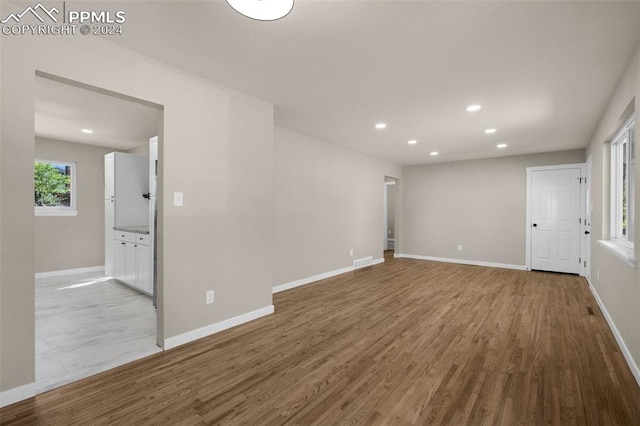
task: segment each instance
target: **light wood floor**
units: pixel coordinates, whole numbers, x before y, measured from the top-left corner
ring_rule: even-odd
[[[40,393],[113,368],[158,352],[160,348],[156,346],[156,314],[151,298],[125,286],[100,272],[83,273],[36,279],[35,286],[36,344],[36,392]]]
[[[276,314],[58,389],[2,410],[2,424],[179,424],[183,425],[222,424],[274,425],[395,424],[505,425],[523,424],[640,425],[640,391],[583,279],[575,276],[487,268],[402,259],[397,260],[274,295]]]

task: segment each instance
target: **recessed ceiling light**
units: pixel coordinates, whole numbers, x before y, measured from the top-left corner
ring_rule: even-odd
[[[499,144],[498,143],[497,148],[498,148],[502,149],[507,147],[507,144],[503,143]]]
[[[481,109],[482,107],[482,106],[477,104],[473,104],[466,107],[466,111],[471,112],[475,112]]]
[[[485,134],[491,134],[496,133],[497,129],[493,128],[489,128],[484,131]]]
[[[383,122],[378,122],[380,123],[375,124],[375,128],[378,129],[383,129],[387,127],[387,124]]]
[[[417,140],[410,140],[409,139],[408,144],[413,145],[417,144]]]
[[[81,132],[88,134],[93,134],[94,132],[93,130],[87,129],[81,129]]]
[[[430,153],[431,156],[435,156],[439,155],[439,153],[435,151]]]

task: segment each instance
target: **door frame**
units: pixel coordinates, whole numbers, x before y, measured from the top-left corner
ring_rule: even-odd
[[[388,214],[389,210],[388,197],[388,190],[389,186],[395,186],[396,182],[395,178],[390,178],[392,177],[385,176],[384,189],[384,223],[383,230],[384,234],[383,243],[384,250],[388,250],[389,244],[389,237]],[[395,242],[395,228],[394,230],[394,244]],[[395,179],[390,181],[385,179]]]
[[[591,259],[591,222],[587,224],[587,216],[591,217],[592,209],[592,196],[591,192],[592,172],[592,158],[590,155],[584,165],[583,176],[585,178],[581,187],[581,211],[584,216],[581,228],[581,256],[582,260],[581,264],[580,275],[586,278],[589,283],[590,281]],[[588,236],[585,232],[589,232]]]
[[[526,270],[531,271],[532,259],[532,251],[531,247],[532,241],[532,216],[531,212],[533,195],[532,192],[532,173],[538,171],[562,170],[579,168],[581,179],[584,178],[585,174],[585,167],[586,163],[575,163],[568,164],[545,166],[526,167],[526,208],[525,231],[526,235],[525,260],[525,264]],[[583,246],[584,244],[582,236],[585,230],[585,222],[581,216],[580,220],[579,249],[579,258],[581,259],[585,250]],[[581,180],[580,190],[580,213],[582,217],[585,211],[584,209],[585,189],[586,187]],[[583,276],[583,269],[581,260],[579,271],[580,275]]]

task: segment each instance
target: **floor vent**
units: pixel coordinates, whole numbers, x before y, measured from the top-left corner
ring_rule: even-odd
[[[591,307],[587,307],[587,310],[588,314],[593,316],[594,314],[594,312],[592,308]]]
[[[372,266],[373,264],[373,258],[374,257],[370,256],[369,257],[358,259],[353,261],[353,265],[354,269],[365,268],[363,267]]]

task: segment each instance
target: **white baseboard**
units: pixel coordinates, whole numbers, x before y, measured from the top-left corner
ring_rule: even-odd
[[[640,369],[631,354],[615,324],[612,318],[608,312],[595,287],[587,280],[591,291],[610,328],[612,331],[616,340],[631,371],[639,386],[640,386]]]
[[[265,307],[216,323],[175,336],[164,340],[164,350],[168,350],[199,339],[225,330],[259,318],[274,313],[274,305],[270,305]]]
[[[353,266],[343,268],[327,272],[313,276],[304,278],[298,280],[283,284],[279,285],[273,287],[273,293],[277,293],[294,288],[339,275],[350,272],[355,270]],[[384,258],[379,258],[372,261],[372,265],[376,265],[384,262]]]
[[[422,260],[426,260],[440,262],[469,265],[490,267],[497,268],[520,270],[526,270],[526,265],[521,265],[498,263],[481,261],[458,259],[437,257],[416,255],[410,254],[394,254],[394,257],[400,258],[404,258]]]
[[[36,387],[35,383],[30,383],[25,385],[2,392],[0,392],[0,408],[16,403],[35,396],[36,394]]]
[[[83,273],[94,272],[98,272],[103,271],[104,273],[105,267],[103,266],[96,266],[92,267],[89,267],[72,269],[55,271],[35,273],[35,278],[46,278],[67,275]]]

